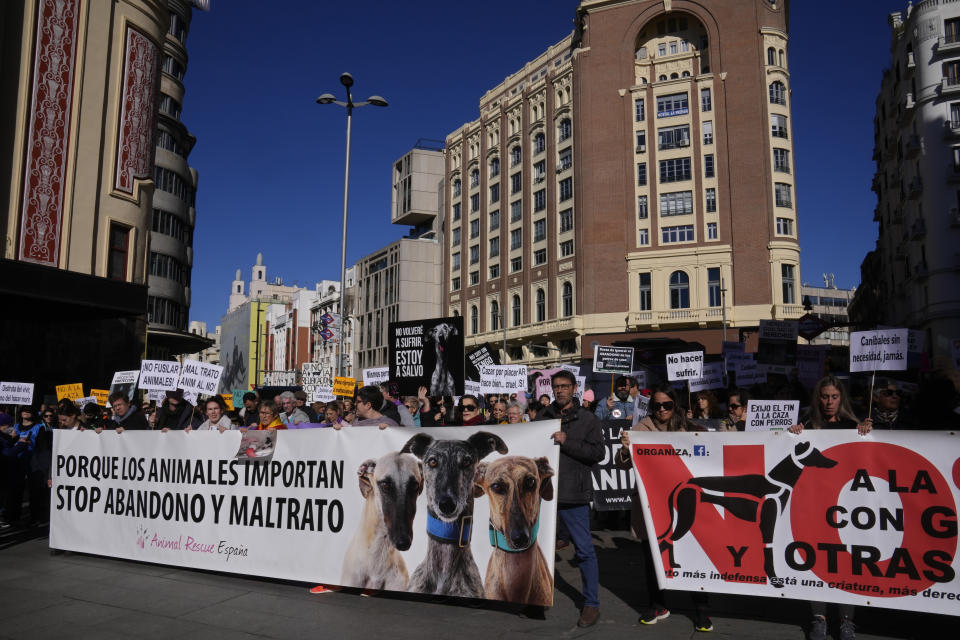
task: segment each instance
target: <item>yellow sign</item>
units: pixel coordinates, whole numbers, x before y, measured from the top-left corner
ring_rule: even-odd
[[[348,397],[353,397],[355,392],[356,385],[356,381],[354,378],[346,377],[335,377],[334,380],[333,393],[335,396]]]
[[[91,389],[90,392],[91,396],[95,397],[98,405],[102,406],[106,406],[108,402],[109,390],[95,389]]]
[[[59,401],[66,398],[72,401],[85,397],[83,391],[83,387],[82,383],[75,383],[56,386],[57,400]]]
[[[220,394],[225,403],[227,410],[234,410],[233,399],[233,394]]]

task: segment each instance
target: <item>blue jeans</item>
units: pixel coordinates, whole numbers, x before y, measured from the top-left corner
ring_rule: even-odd
[[[575,556],[578,561],[581,575],[584,600],[584,606],[599,607],[598,592],[599,574],[598,563],[593,544],[590,529],[590,505],[559,505],[558,514],[561,522],[566,526],[575,549]]]

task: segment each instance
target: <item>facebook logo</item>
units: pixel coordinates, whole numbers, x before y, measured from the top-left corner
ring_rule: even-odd
[[[694,453],[694,456],[706,456],[707,454],[705,445],[694,445],[693,449]]]

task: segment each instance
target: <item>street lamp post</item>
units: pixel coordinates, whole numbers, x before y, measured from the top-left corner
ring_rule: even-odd
[[[370,96],[366,101],[358,102],[353,101],[351,89],[354,83],[352,75],[346,72],[340,75],[340,83],[345,87],[347,94],[346,102],[336,100],[334,95],[326,92],[316,99],[317,104],[335,104],[346,108],[347,117],[344,186],[342,224],[341,268],[339,309],[341,318],[339,330],[340,334],[338,340],[336,350],[336,374],[342,376],[344,372],[343,350],[344,330],[346,320],[348,316],[345,305],[346,299],[346,284],[345,280],[347,235],[349,181],[352,114],[353,108],[368,105],[385,107],[389,104],[385,99],[377,95]]]

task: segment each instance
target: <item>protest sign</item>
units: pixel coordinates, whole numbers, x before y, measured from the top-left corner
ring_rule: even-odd
[[[480,367],[484,365],[500,365],[499,355],[496,349],[492,349],[489,345],[485,344],[480,347],[466,354],[465,363],[465,377],[467,380],[480,381]]]
[[[125,393],[129,401],[133,401],[140,373],[139,369],[129,371],[118,371],[114,373],[109,390],[109,395],[119,392]]]
[[[197,392],[190,390],[183,390],[182,393],[183,400],[197,407],[198,402],[198,398],[199,394]]]
[[[648,415],[650,398],[639,393],[634,399],[634,409],[632,419],[632,426],[636,426],[638,422]]]
[[[761,369],[759,364],[752,361],[745,361],[740,363],[736,372],[736,385],[743,387],[765,383],[767,380],[767,374],[765,370]]]
[[[724,365],[723,361],[703,363],[702,374],[700,378],[689,380],[689,388],[690,392],[694,393],[705,390],[721,388],[726,387]]]
[[[552,403],[553,397],[551,378],[548,376],[538,377],[536,381],[536,392],[535,396],[538,400],[542,395],[547,395]]]
[[[629,375],[632,371],[633,367],[634,348],[630,347],[623,347],[596,345],[594,348],[593,371],[597,373],[605,373]]]
[[[242,389],[235,389],[231,391],[233,405],[238,411],[242,406],[244,408],[243,397],[246,391]]]
[[[703,378],[703,369],[704,351],[689,352],[666,354],[666,361],[668,380],[672,381],[677,380],[689,380]]]
[[[179,362],[173,361],[151,360],[142,360],[139,381],[139,388],[146,390],[176,390],[179,378],[180,368]]]
[[[798,325],[797,321],[787,320],[759,320],[759,340],[756,361],[763,364],[791,367],[795,366],[797,349]]]
[[[333,386],[320,386],[315,388],[312,399],[311,401],[328,403],[337,400],[336,396],[333,392]]]
[[[635,478],[630,469],[618,469],[614,463],[614,455],[621,446],[620,439],[621,430],[630,428],[632,422],[628,419],[620,420],[605,420],[601,423],[604,436],[604,459],[592,467],[593,483],[593,509],[600,511],[631,510],[631,499],[635,486]]]
[[[222,393],[224,394],[219,394],[222,399],[227,410],[230,411],[235,410],[235,406],[233,402],[233,397],[234,397],[232,393]],[[243,406],[242,403],[238,406]]]
[[[462,395],[464,386],[464,362],[463,319],[460,315],[452,317],[389,323],[388,338],[390,381],[398,384],[400,395],[416,395],[420,386],[428,386],[428,396],[445,396]]]
[[[727,372],[738,372],[742,364],[746,364],[750,365],[755,364],[754,353],[734,352],[730,352],[724,356],[727,369]]]
[[[642,389],[647,387],[647,372],[644,370],[640,370],[638,371],[632,371],[629,375],[636,380],[638,387]]]
[[[506,553],[491,546],[487,527],[494,509],[497,521],[510,516],[507,504],[494,496],[490,478],[520,469],[540,487],[530,509],[524,512],[538,559],[512,578],[519,581],[527,570],[531,580],[540,580],[535,599],[523,604],[552,605],[559,449],[548,436],[561,428],[558,419],[524,424],[411,430],[402,428],[302,429],[271,432],[172,432],[164,434],[149,431],[105,432],[95,439],[84,433],[57,429],[54,437],[50,547],[54,548],[184,567],[350,587],[435,593],[414,580],[415,570],[447,544],[434,539],[442,536],[469,550],[481,576]],[[385,501],[378,488],[381,470],[387,470],[400,487],[423,485],[423,492],[411,492],[413,503],[404,506],[405,517],[385,521],[366,501]],[[453,473],[467,478],[447,520],[428,522],[428,504],[435,504],[447,486],[439,479]],[[422,464],[437,443],[446,452],[466,451],[472,458],[452,471],[444,458],[435,465]],[[492,584],[478,586],[475,590],[438,594],[497,599],[510,599]],[[464,583],[454,566],[427,570],[439,584]],[[384,540],[369,544],[368,531],[386,526]],[[479,467],[480,497],[474,497],[474,476]],[[390,544],[390,558],[384,562],[380,544]],[[512,552],[509,536],[500,543]]]
[[[576,376],[580,376],[581,370],[580,365],[570,364],[561,364],[558,369],[553,370],[564,370],[568,371],[572,373]]]
[[[34,383],[6,382],[0,382],[0,404],[23,405],[32,405],[33,401]]]
[[[332,386],[332,381],[331,368],[320,363],[312,362],[301,364],[301,378],[300,382],[302,390],[306,393],[308,397],[312,397],[315,393],[317,388],[323,386],[327,387]]]
[[[908,329],[887,329],[880,330],[857,332],[850,332],[850,372],[874,371],[879,370],[907,370]]]
[[[74,401],[84,397],[83,388],[82,383],[74,383],[72,384],[57,385],[56,387],[57,401],[68,399]]]
[[[97,389],[90,389],[91,396],[95,398],[96,403],[101,406],[107,406],[110,393],[109,390]]]
[[[481,390],[481,385],[479,381],[465,380],[465,384],[464,395],[472,395],[478,398],[482,395]]]
[[[389,367],[380,367],[376,368],[370,368],[362,370],[363,386],[377,386],[389,380]]]
[[[798,423],[799,409],[799,401],[779,400],[748,400],[745,431],[764,431],[783,430]]]
[[[777,433],[677,433],[629,432],[630,445],[658,582],[661,588],[795,599],[959,615],[960,585],[956,511],[960,490],[952,481],[960,436],[947,432],[874,430],[867,439],[850,430],[806,430],[798,437]]]
[[[527,370],[525,365],[482,365],[480,369],[480,390],[482,394],[502,394],[523,393],[527,384]]]
[[[89,396],[85,397],[74,399],[74,404],[81,410],[88,404],[92,404],[97,405],[99,404],[95,396]]]
[[[334,378],[333,393],[336,396],[353,398],[356,390],[356,379],[349,377],[338,377],[340,376]]]
[[[165,391],[161,389],[159,390],[147,390],[147,396],[148,400],[156,402],[158,405],[164,401],[165,397]]]
[[[219,388],[219,381],[223,371],[223,367],[194,360],[184,360],[179,375],[178,387],[184,391],[185,395],[189,393],[193,395],[201,394],[208,395],[217,395]]]

